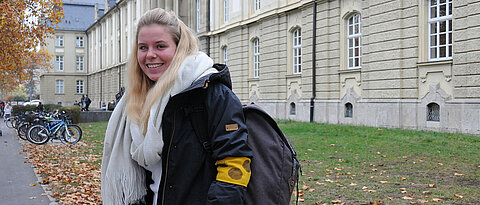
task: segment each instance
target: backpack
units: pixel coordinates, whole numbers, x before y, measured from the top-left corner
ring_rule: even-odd
[[[288,139],[282,132],[273,118],[259,107],[253,104],[242,107],[248,131],[248,138],[247,142],[253,153],[251,168],[252,174],[247,188],[246,197],[246,205],[253,205],[263,204],[270,205],[289,205],[292,193],[296,185],[298,194],[298,184],[299,170],[301,174],[301,166],[297,158],[296,152]],[[195,109],[195,111],[189,112],[188,116],[192,124],[194,131],[200,142],[207,151],[212,152],[205,128],[207,124],[205,109]]]

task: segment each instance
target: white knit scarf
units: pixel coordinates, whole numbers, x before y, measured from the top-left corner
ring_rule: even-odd
[[[138,126],[127,117],[126,110],[127,101],[122,98],[110,117],[105,136],[104,147],[101,171],[101,189],[103,204],[109,205],[130,204],[141,201],[146,194],[145,172],[143,168],[150,166],[161,164],[161,156],[163,147],[162,126],[162,118],[165,107],[171,97],[179,93],[190,86],[193,82],[207,70],[213,66],[213,60],[201,51],[186,58],[179,68],[178,75],[172,87],[162,95],[160,99],[152,106],[147,126],[147,131],[144,136]]]

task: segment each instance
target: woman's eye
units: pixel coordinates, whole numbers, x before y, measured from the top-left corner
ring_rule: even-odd
[[[165,46],[163,45],[159,45],[161,44],[157,45],[157,48],[165,48]]]
[[[145,46],[139,46],[139,49],[142,50],[146,50],[148,48]]]

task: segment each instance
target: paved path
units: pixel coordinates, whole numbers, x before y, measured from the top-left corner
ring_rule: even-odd
[[[3,118],[0,122],[0,128],[3,132],[3,136],[0,136],[0,205],[47,205],[51,204],[49,199],[46,195],[41,185],[39,184],[37,176],[35,175],[30,163],[24,163],[26,160],[26,154],[22,152],[22,147],[18,140],[15,130],[6,127]],[[32,186],[30,185],[36,184],[36,186]]]

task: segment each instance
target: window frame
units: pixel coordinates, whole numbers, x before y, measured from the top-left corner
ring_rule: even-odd
[[[346,32],[347,36],[346,42],[347,46],[347,69],[360,69],[361,67],[361,61],[362,57],[361,52],[361,39],[362,35],[361,30],[361,16],[359,13],[355,13],[348,18],[346,26],[347,30]],[[356,30],[357,26],[359,28]],[[353,33],[350,32],[352,31]]]
[[[256,38],[252,41],[252,48],[253,60],[252,58],[253,66],[253,78],[259,78],[260,74],[260,45],[259,40],[260,39]]]
[[[227,23],[228,22],[230,17],[229,14],[229,3],[228,1],[230,0],[223,0],[223,7],[224,11],[223,9],[224,15],[224,23]]]
[[[64,94],[64,80],[56,80],[55,83],[56,81],[55,86],[55,94]]]
[[[200,0],[196,0],[196,31],[199,32],[200,30]]]
[[[440,122],[440,113],[441,109],[439,104],[434,102],[432,102],[428,104],[427,105],[426,121],[431,122]]]
[[[227,46],[223,46],[222,49],[223,63],[226,65],[228,65],[228,48]]]
[[[295,74],[301,74],[302,72],[302,41],[301,28],[296,28],[292,33],[292,69],[293,67],[292,73]]]
[[[428,13],[427,22],[428,34],[427,38],[428,44],[427,48],[428,56],[428,61],[435,61],[448,60],[452,59],[453,53],[453,30],[452,26],[453,12],[453,0],[444,0],[446,3],[440,3],[440,0],[429,0],[427,7]],[[445,15],[441,16],[442,10],[442,6],[445,6]],[[442,45],[442,40],[441,35],[445,35],[445,41]],[[442,52],[441,51],[443,47],[445,50],[445,56],[441,56]],[[432,17],[432,9],[435,9],[435,17]],[[441,31],[443,22],[445,25],[445,31]],[[435,33],[433,33],[432,28],[435,23]],[[433,45],[431,44],[434,37],[435,44]],[[435,52],[431,52],[434,48]],[[436,4],[432,5],[434,1]]]
[[[84,37],[82,36],[77,36],[76,39],[76,47],[79,48],[84,48]]]
[[[58,47],[64,47],[64,36],[62,35],[55,35],[55,46]]]
[[[254,11],[255,13],[260,11],[261,9],[261,0],[254,0],[253,3],[254,3],[253,8],[254,6]]]
[[[76,71],[84,71],[84,56],[76,56]]]
[[[64,71],[64,56],[62,55],[57,55],[55,56],[55,60],[56,66],[55,64],[56,71]]]
[[[76,80],[76,94],[84,94],[84,81],[82,80]]]
[[[344,108],[345,106],[344,117],[345,118],[353,118],[353,104],[349,102],[347,102],[346,104],[345,102]]]

